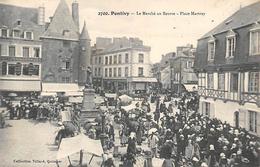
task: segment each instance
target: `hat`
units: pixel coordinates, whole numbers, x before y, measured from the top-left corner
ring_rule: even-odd
[[[197,157],[193,157],[193,159],[192,160],[196,162],[200,161],[199,160]]]
[[[214,147],[214,145],[209,145],[209,150],[215,150]]]
[[[113,158],[113,155],[112,154],[108,154],[107,158],[110,159],[108,158]]]
[[[240,151],[239,149],[237,152],[237,155],[241,155],[242,153],[241,149]]]
[[[201,162],[201,167],[208,167],[208,166],[204,161],[202,164]]]
[[[238,138],[234,138],[234,141],[238,141]]]
[[[225,158],[225,154],[224,153],[220,153],[220,157],[223,158]]]

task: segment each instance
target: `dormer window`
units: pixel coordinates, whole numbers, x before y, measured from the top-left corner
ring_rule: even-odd
[[[209,61],[213,61],[215,56],[215,42],[216,44],[215,39],[212,35],[210,39],[208,42],[208,59]]]
[[[1,30],[1,36],[4,37],[8,37],[8,29],[4,28],[2,29]]]
[[[33,33],[30,31],[25,31],[24,34],[24,38],[30,40],[34,39],[33,38]]]
[[[254,27],[250,30],[250,55],[260,55],[260,25],[259,23],[255,23]]]
[[[231,30],[228,32],[228,34],[226,38],[226,58],[230,58],[234,57],[235,50],[236,38],[235,39],[236,35],[235,32]]]
[[[12,34],[14,38],[19,38],[20,36],[20,30],[13,30],[13,34]]]

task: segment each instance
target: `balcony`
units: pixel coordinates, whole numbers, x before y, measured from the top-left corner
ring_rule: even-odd
[[[225,101],[223,102],[229,101],[233,101],[237,102],[241,104],[250,103],[255,103],[259,108],[260,106],[260,93],[246,92],[240,92],[242,93],[236,92],[231,92],[223,90],[209,89],[208,89],[204,87],[199,86],[198,88],[198,92],[200,96],[207,98],[220,99]]]
[[[201,96],[214,98],[217,99],[225,99],[226,95],[227,95],[227,91],[223,90],[207,89],[202,87],[198,87],[198,91]]]
[[[260,93],[258,92],[242,92],[241,99],[243,103],[247,102],[249,103],[253,103],[257,104],[258,107],[260,107]]]

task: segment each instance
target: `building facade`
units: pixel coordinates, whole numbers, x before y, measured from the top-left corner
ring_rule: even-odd
[[[72,4],[72,12],[70,12],[69,8],[65,1],[66,0],[61,0],[57,7],[53,17],[50,18],[50,23],[47,23],[45,32],[41,35],[42,45],[42,80],[43,84],[46,83],[75,83],[80,85],[84,85],[86,78],[86,71],[88,66],[90,66],[90,56],[91,52],[90,43],[90,39],[86,27],[85,22],[81,33],[79,33],[79,17],[78,4],[75,0]]]
[[[177,52],[177,56],[172,59],[170,63],[171,81],[171,88],[173,92],[180,92],[182,88],[187,90],[188,91],[193,91],[194,86],[196,88],[198,83],[198,79],[193,69],[196,51],[196,49],[191,45],[189,44],[186,46],[177,47],[176,52]],[[179,86],[182,85],[184,86]]]
[[[30,8],[20,7],[9,5],[0,4],[0,62],[0,90],[1,94],[5,96],[12,92],[22,95],[28,94],[32,92],[41,92],[41,80],[42,58],[42,43],[40,40],[40,36],[44,30],[44,7],[34,8]]]
[[[156,79],[151,77],[150,49],[150,47],[143,45],[143,41],[137,38],[128,38],[125,37],[121,38],[113,38],[113,40],[110,38],[99,38],[96,40],[96,44],[92,51],[92,65],[94,80],[99,83],[96,84],[100,86],[106,91],[117,92],[123,92],[131,94],[141,93],[145,93],[148,89],[151,82],[156,82]]]
[[[90,39],[85,22],[80,34],[79,29],[79,4],[75,1],[72,3],[71,12],[65,0],[60,0],[53,17],[50,17],[50,22],[45,22],[45,7],[34,8],[18,7],[16,6],[0,4],[0,71],[0,88],[1,94],[6,95],[12,92],[20,94],[29,94],[33,92],[49,92],[44,88],[56,87],[60,90],[62,83],[63,87],[63,92],[65,92],[76,85],[84,85],[86,81],[87,68],[90,67],[91,49]],[[73,91],[79,91],[79,89],[73,89]]]
[[[195,61],[195,68],[199,78],[199,93],[201,97],[200,108],[201,113],[212,118],[216,117],[231,124],[235,127],[241,127],[256,135],[260,136],[260,88],[259,84],[260,80],[260,29],[260,3],[258,2],[241,9],[225,20],[219,25],[198,40],[196,60]]]

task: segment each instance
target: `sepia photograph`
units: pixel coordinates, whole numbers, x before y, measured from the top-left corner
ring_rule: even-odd
[[[104,0],[0,0],[0,167],[260,167],[260,0]]]

